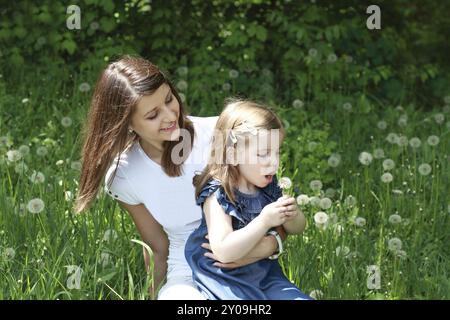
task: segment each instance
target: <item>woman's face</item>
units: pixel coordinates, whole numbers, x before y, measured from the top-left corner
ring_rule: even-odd
[[[180,129],[178,124],[178,120],[180,113],[180,106],[177,100],[171,91],[169,85],[163,84],[151,95],[143,96],[140,100],[134,113],[131,118],[131,122],[130,129],[134,130],[139,136],[140,138],[153,145],[161,146],[163,141],[169,141],[178,140],[180,133]]]

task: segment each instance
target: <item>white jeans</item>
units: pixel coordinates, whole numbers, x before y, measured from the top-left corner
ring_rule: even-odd
[[[169,279],[165,285],[160,289],[157,299],[160,300],[207,300],[202,294],[196,287],[191,278],[182,277],[182,278]]]

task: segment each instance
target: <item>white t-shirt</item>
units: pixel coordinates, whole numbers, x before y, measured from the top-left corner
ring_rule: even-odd
[[[218,117],[202,117],[186,116],[193,122],[195,133],[192,151],[183,165],[183,175],[176,177],[168,177],[159,164],[150,159],[137,141],[121,154],[120,159],[115,158],[105,177],[105,191],[112,197],[131,205],[144,204],[153,217],[160,223],[167,234],[170,243],[169,248],[167,279],[182,277],[186,279],[192,279],[192,272],[186,261],[184,254],[184,249],[187,238],[200,224],[201,216],[201,208],[195,204],[195,190],[192,181],[196,171],[202,171],[207,163],[210,152],[212,136]],[[116,167],[117,161],[120,162],[115,176],[108,190],[108,182]]]

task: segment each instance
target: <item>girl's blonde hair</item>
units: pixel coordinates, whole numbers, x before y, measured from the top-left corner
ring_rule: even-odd
[[[212,178],[219,180],[227,196],[234,205],[235,199],[233,188],[237,183],[239,178],[239,171],[237,166],[227,161],[227,147],[230,147],[229,143],[230,137],[229,132],[235,132],[239,130],[233,130],[244,126],[256,129],[270,130],[279,129],[281,140],[285,134],[282,122],[278,116],[268,107],[253,101],[247,100],[229,99],[224,109],[220,115],[215,128],[210,154],[207,165],[201,174],[194,176],[193,181],[195,188],[195,197],[197,198],[205,184]],[[215,154],[218,149],[221,154]],[[246,144],[249,139],[245,138]],[[235,146],[233,145],[233,151],[235,151]],[[240,134],[245,136],[247,134]]]

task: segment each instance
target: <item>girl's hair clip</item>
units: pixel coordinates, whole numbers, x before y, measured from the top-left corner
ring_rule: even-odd
[[[234,132],[232,131],[234,130],[230,130],[229,134],[228,135],[228,145],[233,145],[237,142],[237,138]]]
[[[250,125],[248,121],[243,121],[237,128],[233,129],[231,129],[228,135],[227,140],[227,146],[232,146],[237,143],[237,135],[240,134],[249,133],[253,135],[257,135],[257,130],[254,126]]]
[[[238,131],[244,133],[251,133],[252,135],[256,135],[257,133],[257,129],[253,126],[247,121],[243,121],[241,125],[238,127],[242,127],[244,128],[239,128]]]

